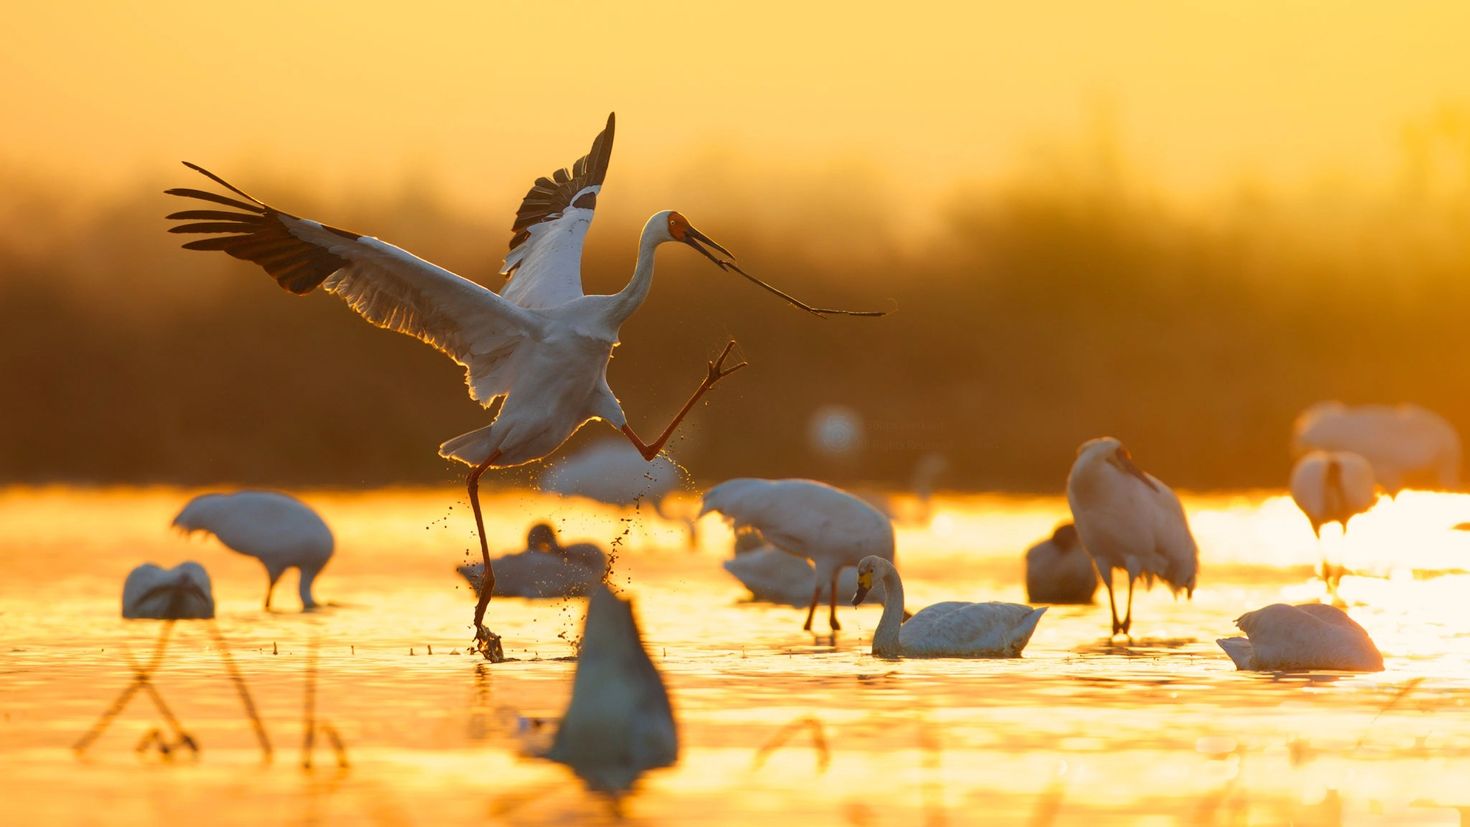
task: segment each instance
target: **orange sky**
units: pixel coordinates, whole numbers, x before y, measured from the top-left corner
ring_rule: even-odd
[[[1403,125],[1443,107],[1470,106],[1470,4],[1455,2],[1136,2],[938,3],[591,2],[395,3],[207,3],[168,0],[146,3],[25,4],[6,10],[10,35],[0,57],[0,108],[6,113],[0,165],[86,176],[103,191],[148,176],[178,176],[177,160],[187,157],[223,171],[264,168],[328,191],[356,179],[392,185],[410,174],[428,176],[470,204],[509,213],[531,178],[580,155],[611,108],[621,117],[611,185],[632,204],[692,185],[691,160],[718,146],[726,158],[755,159],[764,175],[865,162],[896,190],[925,203],[961,181],[994,179],[1023,159],[1038,139],[1081,143],[1101,111],[1108,113],[1126,155],[1162,189],[1186,197],[1227,189],[1243,175],[1287,188],[1330,174],[1386,180],[1400,164]]]

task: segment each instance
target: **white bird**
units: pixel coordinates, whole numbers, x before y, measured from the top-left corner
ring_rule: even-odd
[[[1375,480],[1392,496],[1409,485],[1427,485],[1453,489],[1458,484],[1461,459],[1461,441],[1455,429],[1443,417],[1416,405],[1377,405],[1347,406],[1339,402],[1321,402],[1310,407],[1295,420],[1293,431],[1293,451],[1299,455],[1314,450],[1353,452],[1365,458],[1371,464]]]
[[[646,501],[661,518],[686,523],[691,546],[696,540],[694,521],[686,517],[675,517],[665,510],[666,498],[680,486],[682,469],[665,453],[649,461],[635,448],[625,441],[603,440],[554,463],[541,474],[537,485],[542,491],[564,495],[585,497],[610,505],[628,508]]]
[[[131,571],[125,581],[122,600],[122,616],[127,619],[209,619],[215,617],[215,606],[208,574],[199,563],[188,561],[167,570],[151,563],[141,565]]]
[[[532,527],[527,536],[527,547],[525,551],[496,558],[493,562],[496,573],[493,585],[495,596],[514,596],[532,598],[547,598],[586,595],[603,580],[607,567],[606,556],[594,544],[576,543],[566,547],[561,546],[553,528],[543,522]],[[484,579],[483,564],[475,563],[461,566],[456,569],[471,585],[478,598]]]
[[[1345,534],[1350,518],[1369,510],[1377,500],[1373,470],[1368,460],[1354,453],[1342,451],[1312,451],[1301,457],[1294,466],[1290,480],[1291,497],[1309,520],[1320,547],[1322,543],[1321,529],[1327,523],[1338,522]],[[1335,600],[1344,569],[1330,562],[1324,548],[1320,571],[1328,593]]]
[[[890,561],[869,555],[859,562],[853,605],[859,605],[873,587],[881,582],[885,592],[884,609],[873,638],[872,655],[885,658],[1016,657],[1022,653],[1046,609],[1019,604],[996,602],[979,603],[948,601],[927,606],[904,621],[904,592],[901,577]]]
[[[843,568],[855,566],[870,554],[890,561],[894,560],[894,535],[890,520],[870,504],[846,492],[819,482],[797,479],[775,480],[736,478],[712,487],[704,496],[700,516],[717,511],[732,522],[737,531],[747,527],[756,529],[770,544],[787,553],[810,559],[815,568],[815,579],[804,629],[810,632],[817,604],[823,595],[822,585],[828,585],[830,606],[829,623],[833,631],[841,630],[836,615],[838,576]]]
[[[1339,608],[1323,604],[1304,604],[1293,606],[1277,603],[1243,615],[1234,622],[1247,637],[1220,638],[1217,642],[1240,670],[1284,671],[1298,670],[1383,671],[1382,655],[1365,630]]]
[[[766,544],[752,550],[742,552],[722,562],[722,566],[749,591],[754,602],[765,602],[800,607],[806,606],[815,588],[818,593],[818,600],[830,600],[830,584],[819,581],[811,564],[807,559]],[[851,594],[856,588],[856,570],[843,569],[838,575],[838,595]],[[883,594],[881,585],[867,597],[869,602],[881,603]]]
[[[1192,597],[1198,569],[1198,550],[1177,495],[1164,484],[1135,466],[1127,450],[1116,438],[1104,437],[1085,442],[1080,448],[1067,480],[1067,496],[1077,530],[1084,548],[1093,559],[1109,595],[1113,635],[1129,633],[1134,582],[1141,577],[1150,588],[1157,577],[1176,594],[1181,591]],[[1128,575],[1128,602],[1126,616],[1119,621],[1112,585],[1113,569],[1123,569]]]
[[[285,571],[294,567],[299,571],[299,592],[304,610],[318,608],[312,592],[314,580],[333,555],[334,541],[331,531],[317,513],[299,500],[286,494],[268,491],[242,491],[229,494],[205,494],[191,499],[173,520],[173,526],[187,533],[204,532],[212,535],[233,551],[257,558],[265,566],[269,581],[264,607],[269,610],[274,586]]]
[[[677,724],[662,677],[646,652],[630,602],[614,596],[605,586],[595,588],[589,600],[570,703],[546,757],[568,765],[595,790],[614,792],[626,790],[648,769],[671,765],[678,760]]]
[[[472,466],[466,480],[488,580],[494,579],[478,496],[478,480],[487,469],[521,465],[550,455],[585,423],[600,418],[621,431],[648,461],[657,455],[689,410],[715,383],[746,364],[725,365],[734,343],[727,345],[682,409],[658,437],[647,443],[634,432],[607,381],[606,367],[623,323],[642,305],[652,284],[655,249],[666,242],[680,242],[695,249],[725,271],[736,273],[813,315],[883,315],[811,307],[743,271],[729,258],[730,252],[691,226],[681,213],[665,210],[652,215],[642,231],[633,278],[619,293],[584,296],[580,276],[582,248],[609,165],[614,133],[612,114],[587,156],[533,185],[519,207],[502,273],[510,278],[500,294],[377,239],[276,210],[195,164],[186,164],[240,198],[180,187],[165,192],[229,207],[176,212],[168,218],[190,222],[172,227],[171,232],[217,234],[182,245],[187,249],[220,251],[262,266],[284,289],[303,295],[321,286],[375,325],[421,339],[464,367],[470,396],[487,408],[500,404],[492,423],[442,443],[439,454]],[[475,611],[476,649],[490,660],[503,660],[499,639],[482,622],[493,589],[485,589]]]
[[[1025,554],[1025,575],[1028,600],[1034,603],[1069,604],[1091,604],[1098,584],[1098,573],[1090,557],[1082,547],[1075,525],[1068,522],[1057,527],[1051,537],[1031,547]]]

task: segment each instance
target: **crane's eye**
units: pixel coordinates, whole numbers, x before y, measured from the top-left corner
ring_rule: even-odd
[[[670,234],[675,240],[684,241],[687,227],[687,223],[679,213],[671,213],[668,219],[668,226]]]

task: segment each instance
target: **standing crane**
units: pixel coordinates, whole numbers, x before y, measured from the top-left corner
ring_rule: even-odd
[[[622,324],[642,305],[652,285],[655,249],[673,241],[692,247],[724,271],[736,273],[812,315],[882,316],[882,311],[847,311],[809,306],[739,268],[728,250],[694,228],[681,213],[670,210],[656,212],[643,227],[633,277],[621,291],[610,295],[584,295],[580,278],[582,248],[610,162],[616,120],[610,114],[605,129],[594,139],[590,152],[568,169],[537,179],[519,206],[502,272],[510,279],[499,294],[382,241],[275,209],[195,164],[184,163],[234,195],[185,188],[168,189],[166,194],[207,202],[208,208],[173,212],[171,232],[212,236],[183,243],[185,249],[221,252],[260,265],[287,291],[303,296],[321,286],[374,325],[421,339],[464,367],[470,396],[486,408],[500,404],[492,423],[444,442],[438,452],[471,467],[466,481],[485,565],[485,581],[474,617],[475,648],[490,661],[504,660],[500,639],[483,623],[494,582],[478,496],[478,480],[488,469],[518,466],[550,455],[586,422],[600,418],[621,432],[649,462],[656,457],[683,418],[718,381],[747,365],[726,363],[736,342],[730,340],[686,403],[657,438],[646,442],[632,429],[607,380],[606,368]]]

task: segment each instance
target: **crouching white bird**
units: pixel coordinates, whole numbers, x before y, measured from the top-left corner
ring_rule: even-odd
[[[1198,550],[1179,500],[1172,490],[1134,464],[1126,448],[1116,438],[1102,437],[1082,444],[1067,479],[1067,497],[1082,545],[1093,560],[1109,596],[1113,635],[1130,633],[1134,582],[1141,577],[1150,588],[1157,577],[1176,594],[1181,591],[1192,597],[1198,570]],[[1126,616],[1119,620],[1112,583],[1114,569],[1124,569],[1129,580]]]
[[[1046,609],[1001,602],[941,602],[924,608],[904,622],[904,593],[900,574],[890,561],[869,555],[860,561],[857,571],[857,588],[852,599],[853,606],[859,605],[875,585],[881,583],[884,589],[884,610],[873,638],[872,653],[875,657],[895,658],[1017,657],[1022,653]]]
[[[1236,625],[1247,637],[1220,638],[1217,642],[1240,670],[1280,671],[1299,670],[1380,671],[1384,668],[1381,654],[1365,630],[1338,607],[1316,603],[1296,605],[1274,604],[1245,614],[1236,620]]]
[[[753,527],[775,548],[812,561],[816,577],[803,630],[810,631],[824,585],[830,592],[829,625],[833,631],[841,630],[836,615],[839,573],[845,568],[857,566],[864,557],[875,556],[892,562],[894,558],[894,534],[890,520],[868,502],[839,489],[816,481],[796,479],[771,480],[739,477],[712,487],[704,496],[700,515],[716,511],[732,522],[736,530]]]
[[[1025,555],[1025,575],[1028,600],[1032,602],[1059,604],[1091,604],[1098,584],[1098,573],[1091,559],[1082,547],[1074,524],[1067,522],[1057,527],[1051,537],[1031,547]]]
[[[215,617],[215,604],[212,594],[210,578],[204,568],[196,562],[188,561],[168,569],[149,563],[141,565],[131,571],[125,581],[122,599],[122,617],[128,619],[209,619]]]
[[[634,432],[607,381],[606,368],[621,326],[644,303],[652,284],[655,249],[673,241],[692,247],[724,271],[736,273],[813,315],[884,315],[813,307],[742,271],[725,248],[698,231],[677,211],[655,213],[642,230],[633,277],[623,290],[611,295],[584,295],[580,275],[582,249],[609,166],[615,122],[610,114],[605,128],[594,140],[590,152],[571,167],[536,180],[519,207],[501,274],[513,277],[499,294],[378,239],[292,215],[263,203],[199,166],[186,164],[239,198],[182,187],[165,193],[206,202],[210,208],[175,212],[168,218],[187,222],[172,227],[170,232],[214,235],[184,244],[186,249],[221,252],[260,265],[286,290],[304,295],[321,286],[373,324],[420,339],[464,366],[470,396],[487,408],[500,404],[492,423],[442,443],[439,454],[471,466],[466,482],[480,540],[487,581],[494,579],[478,496],[478,480],[487,469],[521,465],[550,455],[586,422],[600,418],[619,430],[648,461],[653,459],[703,394],[746,363],[725,364],[735,343],[730,341],[679,413],[655,440],[647,443]],[[493,588],[484,589],[474,615],[476,649],[493,662],[504,659],[499,640],[482,622]]]
[[[602,580],[607,570],[606,557],[600,549],[590,543],[577,543],[564,547],[560,543],[554,530],[549,524],[540,523],[533,526],[527,536],[527,546],[524,551],[496,558],[494,564],[497,574],[493,582],[496,596],[514,596],[530,598],[548,598],[586,595]],[[460,566],[456,570],[475,588],[477,597],[484,582],[484,566],[477,563]]]
[[[187,533],[203,532],[212,535],[233,551],[257,558],[265,568],[269,579],[264,608],[270,609],[274,586],[287,569],[296,568],[299,573],[299,593],[303,608],[309,610],[319,607],[312,591],[314,581],[334,553],[334,538],[326,523],[314,510],[294,497],[280,492],[249,490],[226,494],[203,494],[191,500],[173,520],[173,526]]]
[[[630,601],[615,597],[605,586],[596,587],[589,600],[571,700],[553,742],[545,757],[568,765],[595,790],[611,792],[627,791],[644,771],[674,764],[679,756],[677,726],[664,681],[645,650]]]

